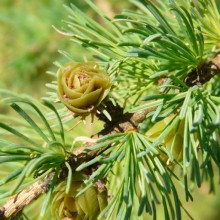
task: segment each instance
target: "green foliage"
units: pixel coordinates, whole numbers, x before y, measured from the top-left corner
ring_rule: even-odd
[[[20,189],[24,187],[21,183],[25,180],[25,178],[33,175],[38,177],[36,180],[43,177],[50,172],[55,169],[59,169],[60,165],[65,161],[66,153],[64,139],[64,134],[63,130],[62,123],[60,123],[60,132],[56,134],[52,129],[51,126],[41,111],[37,106],[27,99],[14,98],[5,100],[5,102],[11,104],[11,106],[23,119],[26,123],[22,125],[14,124],[12,128],[8,120],[7,124],[2,122],[1,121],[0,126],[3,130],[4,128],[3,133],[6,137],[11,134],[15,136],[15,138],[5,139],[1,139],[1,163],[7,162],[11,162],[22,161],[23,167],[6,176],[4,181],[2,181],[2,185],[12,180],[20,174],[19,178],[16,182],[15,186],[8,192],[6,194],[2,194],[1,198],[12,194],[17,191],[18,187]],[[24,103],[32,108],[32,112],[31,116],[23,109],[16,103]],[[36,123],[33,119],[36,115],[40,120],[41,124]],[[53,107],[50,103],[46,103],[47,106],[55,111]],[[15,121],[12,117],[12,122]]]
[[[99,219],[145,219],[150,215],[157,219],[158,204],[162,204],[165,219],[181,219],[183,206],[179,195],[184,192],[186,201],[193,199],[190,191],[194,186],[201,187],[203,182],[209,182],[209,192],[214,192],[214,177],[220,166],[220,110],[219,85],[219,65],[214,63],[217,72],[214,78],[212,72],[213,59],[219,51],[219,10],[214,0],[210,1],[202,0],[197,2],[189,0],[185,1],[155,1],[155,5],[149,0],[132,1],[137,10],[125,10],[113,19],[107,18],[99,8],[89,0],[85,1],[98,16],[96,21],[87,15],[75,5],[65,6],[66,11],[69,15],[64,22],[64,28],[59,32],[71,38],[72,43],[81,45],[93,54],[96,61],[109,75],[111,83],[111,88],[99,111],[112,121],[104,120],[106,126],[112,122],[118,122],[116,117],[108,107],[107,101],[111,101],[113,106],[122,105],[124,112],[136,114],[150,109],[145,121],[146,127],[123,131],[104,135],[92,144],[88,141],[89,145],[83,152],[84,157],[74,154],[80,145],[79,140],[91,140],[78,134],[73,138],[72,134],[68,132],[69,125],[74,126],[76,122],[73,114],[61,105],[54,103],[61,100],[57,94],[58,85],[57,80],[57,73],[49,72],[54,80],[46,85],[51,89],[42,104],[28,97],[20,97],[15,95],[11,98],[5,98],[0,101],[10,106],[21,118],[1,116],[2,120],[0,124],[0,163],[13,162],[20,164],[17,169],[8,174],[1,180],[0,184],[5,185],[13,181],[13,186],[10,191],[1,194],[0,198],[9,196],[51,173],[54,175],[41,209],[40,216],[44,215],[59,181],[64,179],[67,194],[71,187],[73,173],[82,172],[90,173],[84,183],[86,187],[76,195],[81,195],[91,187],[104,180],[108,193],[109,198],[108,205],[99,215]],[[170,116],[174,117],[155,138],[151,139],[145,134],[153,126]],[[174,146],[176,135],[180,126],[184,129],[181,134],[182,145]],[[67,63],[72,60],[70,51],[62,51]],[[172,151],[176,146],[183,156],[180,161]],[[170,149],[166,146],[166,141],[169,136],[173,136]],[[12,93],[1,89],[1,94],[8,96]],[[180,185],[181,193],[176,190]],[[59,68],[64,65],[57,62]],[[100,112],[94,112],[98,118]],[[168,162],[164,161],[162,156],[166,157]],[[179,174],[174,168],[180,169]],[[77,127],[73,131],[77,134]],[[211,23],[215,28],[210,28]],[[84,119],[80,117],[79,122]]]
[[[195,29],[190,14],[183,8],[173,7],[172,10],[173,15],[167,18],[161,14],[161,12],[151,3],[147,1],[142,1],[146,8],[148,8],[154,17],[149,23],[145,22],[142,27],[139,24],[137,29],[133,28],[124,31],[127,32],[131,31],[138,33],[138,29],[145,30],[141,33],[143,41],[135,47],[139,47],[129,50],[129,56],[136,56],[144,58],[152,58],[158,60],[162,60],[162,62],[158,64],[159,71],[151,75],[150,78],[154,78],[163,75],[171,74],[174,70],[176,75],[181,79],[184,77],[187,72],[198,66],[201,61],[203,53],[203,37],[200,31]],[[159,29],[154,27],[151,23],[154,22],[158,22]]]

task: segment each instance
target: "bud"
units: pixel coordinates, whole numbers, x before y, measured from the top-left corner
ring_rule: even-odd
[[[100,70],[97,64],[90,62],[82,63],[72,62],[65,65],[58,70],[58,95],[61,102],[71,111],[77,115],[88,115],[93,108],[98,106],[105,97],[106,97],[110,87],[110,78],[104,70]]]
[[[68,194],[65,193],[66,187],[66,181],[62,181],[62,182],[58,184],[53,193],[52,208],[52,214],[56,216],[56,219],[61,220],[82,220],[80,219],[89,220],[97,220],[98,216],[103,209],[107,206],[107,193],[106,189],[99,189],[98,187],[94,186],[90,188],[82,194],[80,196],[76,197],[77,194],[87,186],[82,182],[86,177],[79,173],[77,175],[74,173],[71,188]]]
[[[183,156],[183,142],[184,124],[184,120],[181,120],[179,124],[178,121],[176,124],[167,136],[162,140],[161,145],[165,147],[169,151],[171,152],[173,156],[177,161],[181,161]],[[154,124],[146,133],[148,140],[152,141],[152,142],[157,139],[166,127],[171,121],[174,117],[176,115],[172,114],[166,118]],[[160,157],[163,162],[169,162],[168,159],[169,159],[167,155],[165,153],[161,152],[160,153]]]

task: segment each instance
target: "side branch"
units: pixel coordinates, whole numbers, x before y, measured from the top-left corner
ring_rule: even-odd
[[[48,190],[54,174],[52,173],[49,174],[49,175],[42,179],[25,188],[25,189],[11,197],[7,200],[3,206],[0,206],[0,220],[4,220],[17,215],[22,211],[24,207],[31,203],[32,201],[36,199],[42,194],[48,191]]]
[[[54,173],[50,173],[49,175],[42,179],[37,181],[31,185],[27,187],[20,192],[9,198],[0,208],[0,220],[4,220],[17,215],[22,212],[23,208],[28,205],[33,201],[37,199],[40,195],[47,192],[53,178]],[[104,115],[98,115],[99,119],[104,121],[106,125],[104,129],[96,135],[91,138],[95,141],[100,137],[106,134],[110,134],[114,133],[125,132],[131,130],[138,130],[138,124],[143,121],[146,117],[147,113],[153,110],[151,109],[140,112],[132,114],[128,113],[123,114],[123,109],[118,106],[113,106],[109,102],[107,105],[108,110],[111,109],[110,114],[115,121],[108,122]],[[80,148],[73,152],[74,157],[78,158],[80,162],[84,162],[97,155],[101,152],[98,151],[90,152],[88,153],[90,154],[84,157],[84,151],[87,147],[92,146],[95,142],[87,142],[80,147]]]

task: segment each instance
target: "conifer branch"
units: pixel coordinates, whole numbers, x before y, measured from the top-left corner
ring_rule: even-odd
[[[31,185],[27,187],[20,192],[14,195],[7,200],[0,208],[0,220],[4,220],[19,215],[25,207],[29,205],[33,201],[37,199],[43,194],[47,192],[48,190],[54,175],[54,171],[44,178],[37,181]],[[139,125],[146,117],[146,115],[153,109],[148,109],[143,111],[132,114],[128,113],[123,114],[123,109],[118,106],[113,106],[112,104],[108,104],[108,109],[111,115],[115,120],[110,123],[106,123],[105,128],[100,132],[92,137],[95,141],[100,137],[106,134],[110,134],[130,131],[131,130],[137,130]],[[98,155],[101,151],[94,150],[85,155],[84,150],[93,145],[95,142],[85,142],[80,148],[75,150],[72,157],[77,158],[77,162],[85,162]],[[99,115],[101,120],[108,120],[103,115]]]
[[[63,34],[71,37],[73,42],[91,50],[95,58],[99,60],[100,70],[91,62],[80,63],[72,62],[65,65],[57,64],[59,72],[50,74],[57,78],[47,86],[52,90],[44,103],[53,113],[48,119],[39,107],[32,102],[17,97],[6,101],[23,119],[23,123],[15,121],[19,125],[16,129],[13,122],[0,122],[4,137],[0,138],[1,152],[0,163],[22,161],[22,166],[3,178],[0,185],[5,185],[11,181],[18,179],[14,188],[0,197],[11,195],[0,208],[0,220],[22,218],[23,209],[43,194],[47,194],[40,213],[43,217],[51,201],[55,208],[52,207],[53,213],[62,212],[60,219],[67,218],[64,200],[60,201],[54,195],[61,197],[70,193],[74,179],[73,175],[83,172],[83,178],[79,179],[85,187],[79,188],[79,193],[70,196],[75,206],[75,198],[79,198],[89,187],[100,184],[107,192],[105,200],[108,205],[102,209],[97,206],[99,211],[93,213],[101,218],[105,216],[107,220],[114,219],[144,217],[149,214],[156,218],[157,214],[156,204],[161,203],[164,209],[165,219],[181,219],[181,207],[187,212],[183,207],[174,181],[180,182],[185,192],[186,201],[192,198],[189,189],[190,184],[200,186],[204,180],[210,181],[210,193],[214,188],[214,168],[212,164],[219,166],[220,156],[219,144],[220,120],[219,107],[220,103],[219,76],[220,71],[219,32],[212,27],[218,27],[219,10],[214,1],[202,1],[194,5],[189,0],[184,3],[157,1],[157,5],[148,0],[133,1],[139,11],[127,10],[110,20],[91,0],[85,0],[99,17],[99,22],[95,21],[73,4],[66,8],[69,14]],[[59,100],[81,120],[89,114],[104,122],[104,128],[98,133],[89,138],[84,138],[80,148],[70,147],[73,137],[65,132],[62,119],[66,119],[67,113],[66,108],[57,109],[51,104]],[[168,165],[172,163],[179,165],[183,176],[182,181]],[[146,117],[151,117],[150,124],[143,133],[139,127]],[[7,138],[8,133],[22,140],[22,145]],[[33,175],[37,178],[21,186],[24,179]],[[81,213],[81,210],[67,210],[74,217]],[[30,109],[22,108],[15,102],[22,102],[29,105]],[[68,60],[72,60],[71,55],[65,51],[61,52]],[[85,204],[84,216],[90,216],[89,208]],[[101,76],[97,82],[90,79],[97,74]],[[104,102],[107,96],[113,98],[112,102]],[[33,111],[37,115],[38,123],[32,115]],[[49,120],[56,120],[51,127]],[[123,107],[112,103],[124,103]],[[128,108],[131,112],[123,112]],[[74,140],[82,140],[80,136]],[[59,188],[59,183],[64,184]]]

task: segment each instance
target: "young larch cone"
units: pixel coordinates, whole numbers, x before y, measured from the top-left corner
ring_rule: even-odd
[[[86,185],[82,181],[86,178],[80,172],[78,175],[74,174],[70,190],[68,194],[65,193],[66,187],[66,181],[60,182],[56,187],[53,193],[52,208],[52,212],[53,216],[55,216],[57,220],[97,220],[100,213],[107,205],[107,193],[106,189],[100,189],[94,185],[86,191],[84,193],[77,197],[76,196],[81,190],[85,188]]]
[[[110,86],[110,78],[104,70],[100,70],[98,65],[96,63],[92,62],[79,63],[75,62],[71,62],[61,67],[58,71],[57,79],[58,85],[58,95],[61,102],[71,111],[77,115],[88,115],[91,111],[93,109],[99,105],[103,99],[107,96]]]
[[[184,124],[184,120],[180,120],[182,121],[177,122],[167,136],[162,140],[161,145],[165,147],[166,149],[172,153],[174,158],[178,161],[182,161],[183,155],[183,144]],[[176,115],[172,114],[166,118],[154,124],[146,133],[147,138],[152,142],[157,139],[166,127],[171,121],[174,117]],[[167,163],[169,158],[168,157],[165,153],[161,152],[159,156],[165,163]]]

